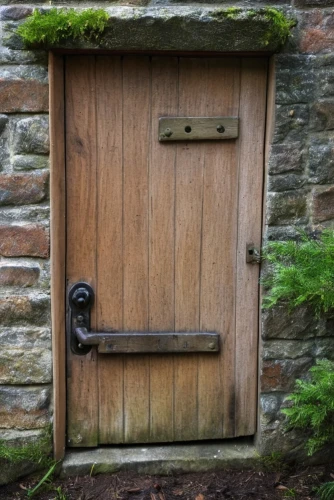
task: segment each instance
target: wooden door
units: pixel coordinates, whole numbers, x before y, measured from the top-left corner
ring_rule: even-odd
[[[99,444],[161,442],[227,438],[255,433],[257,396],[258,266],[246,263],[246,245],[251,242],[260,246],[267,62],[259,58],[198,58],[114,56],[67,56],[66,61],[65,93],[66,97],[67,276],[68,287],[81,280],[88,283],[95,289],[96,299],[92,314],[92,329],[102,332],[115,331],[122,332],[211,331],[220,333],[221,347],[220,353],[188,354],[98,354],[95,348],[85,356],[77,356],[68,351],[67,386],[68,445],[73,446],[95,446]],[[164,116],[239,116],[239,138],[232,140],[159,143],[158,138],[158,119]]]

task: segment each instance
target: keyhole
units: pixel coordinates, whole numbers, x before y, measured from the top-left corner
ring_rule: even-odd
[[[184,129],[186,133],[190,133],[192,129],[189,125],[184,128]]]

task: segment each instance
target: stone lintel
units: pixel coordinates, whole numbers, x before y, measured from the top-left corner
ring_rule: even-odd
[[[262,53],[269,54],[279,50],[281,43],[279,38],[272,33],[273,23],[267,15],[266,8],[250,8],[243,7],[237,8],[206,6],[142,7],[114,6],[106,9],[109,15],[109,25],[98,42],[71,40],[54,45],[48,48],[137,51],[220,52]]]

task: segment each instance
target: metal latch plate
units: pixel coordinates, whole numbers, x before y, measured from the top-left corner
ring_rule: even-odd
[[[238,137],[238,129],[239,119],[236,117],[161,117],[159,120],[159,141],[182,141],[205,140],[219,140],[234,139]]]

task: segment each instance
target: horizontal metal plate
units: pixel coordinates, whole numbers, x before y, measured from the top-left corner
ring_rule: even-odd
[[[219,352],[219,334],[210,332],[198,332],[186,333],[182,332],[154,333],[139,332],[123,333],[116,333],[88,332],[86,328],[76,328],[76,334],[79,342],[85,345],[97,345],[99,353],[117,354],[122,353],[166,353],[209,352]]]
[[[238,127],[239,119],[236,117],[163,117],[159,119],[159,141],[181,141],[204,140],[217,140],[234,139],[238,137]]]

